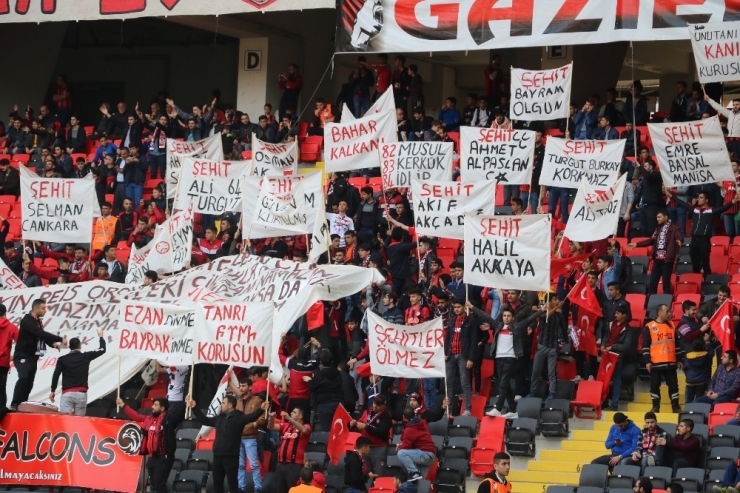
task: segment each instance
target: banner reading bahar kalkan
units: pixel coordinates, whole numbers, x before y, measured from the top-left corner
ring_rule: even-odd
[[[326,123],[324,134],[324,151],[325,167],[327,172],[340,172],[360,169],[380,167],[381,159],[378,149],[382,143],[388,143],[397,142],[397,123],[395,111],[385,111],[366,115],[361,118],[345,123]]]

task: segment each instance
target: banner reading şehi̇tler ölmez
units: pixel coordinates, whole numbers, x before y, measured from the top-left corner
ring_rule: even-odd
[[[372,113],[347,123],[326,123],[324,131],[324,148],[325,172],[339,172],[359,169],[380,167],[381,156],[378,152],[379,144],[397,142],[397,123],[395,111],[385,111],[378,113]]]
[[[510,117],[515,120],[534,121],[550,120],[569,117],[570,99],[573,65],[573,63],[555,69],[541,70],[511,69],[511,94]]]
[[[194,333],[193,363],[229,364],[242,367],[259,366],[270,366],[273,328],[273,320],[274,306],[272,302],[236,303],[223,302],[215,303],[199,302],[196,308],[196,321]]]
[[[530,184],[535,144],[535,131],[526,130],[478,128],[462,126],[460,130],[460,168],[461,178],[466,181],[494,180],[498,183],[507,184]]]
[[[495,195],[496,183],[492,181],[464,182],[442,181],[424,181],[413,179],[411,183],[411,187],[414,210],[414,223],[417,234],[464,240],[464,214],[468,213],[476,215],[493,215],[495,207]]]
[[[572,241],[596,241],[615,234],[618,225],[619,215],[627,174],[623,174],[616,184],[605,191],[595,191],[583,179],[573,204],[572,211],[565,229],[564,235]]]
[[[464,274],[466,282],[482,286],[499,286],[503,289],[517,289],[539,291],[550,289],[550,242],[551,228],[550,215],[489,216],[478,216],[466,214],[464,246],[465,252]]]
[[[298,168],[298,141],[291,142],[271,143],[265,142],[259,139],[253,134],[251,154],[252,152],[252,159],[249,174],[259,176],[283,176],[296,175]]]
[[[180,366],[192,364],[193,331],[195,316],[193,309],[169,304],[151,303],[128,300],[122,300],[120,304],[120,315],[119,324],[120,330],[119,349],[121,356],[136,356],[142,358],[155,359],[164,365]]]
[[[444,340],[444,329],[442,319],[439,318],[413,326],[397,325],[386,321],[371,311],[368,311],[368,330],[369,356],[372,373],[377,375],[401,378],[445,378]]]
[[[88,243],[92,237],[93,211],[96,198],[94,180],[32,177],[21,172],[20,180],[22,212],[21,231],[24,240],[51,241],[65,243]]]
[[[693,24],[688,26],[689,36],[691,40],[698,75],[701,83],[707,83],[729,81],[734,81],[740,79],[740,22],[723,22],[708,24]]]
[[[223,161],[223,146],[220,133],[202,140],[194,142],[187,142],[166,138],[166,183],[167,199],[174,199],[178,191],[178,187],[183,163],[183,158],[188,157],[219,161]]]
[[[421,141],[417,142],[405,142],[382,144],[379,149],[381,157],[381,174],[384,188],[409,187],[412,179],[446,181],[451,179],[454,147],[453,142],[432,142]]]
[[[251,165],[250,161],[218,161],[196,158],[184,157],[178,185],[179,189],[174,203],[174,210],[183,210],[192,207],[192,211],[203,214],[218,215],[229,212],[238,211],[241,207],[241,177],[250,170]]]
[[[23,486],[43,486],[60,487],[67,486],[133,493],[137,490],[142,457],[139,452],[144,436],[139,426],[131,422],[55,414],[33,414],[11,413],[6,415],[0,423],[0,455],[2,459],[0,466],[0,480],[4,484]]]
[[[649,123],[648,127],[664,185],[668,187],[687,186],[735,180],[718,116],[702,120],[678,123],[665,123],[657,124]]]
[[[625,140],[600,141],[594,140],[574,140],[551,137],[547,139],[540,180],[541,185],[569,188],[578,188],[582,179],[586,179],[591,187],[597,190],[605,190],[612,186],[616,181],[622,162]]]

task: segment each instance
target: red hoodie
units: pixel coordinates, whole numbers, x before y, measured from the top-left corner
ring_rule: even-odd
[[[399,450],[404,449],[416,449],[436,454],[436,446],[428,429],[426,421],[416,417],[408,422],[404,427],[402,434]]]
[[[12,343],[17,341],[19,332],[18,328],[6,318],[0,318],[0,367],[6,368],[10,367]]]

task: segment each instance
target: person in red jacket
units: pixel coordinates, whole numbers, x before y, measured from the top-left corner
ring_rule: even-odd
[[[404,427],[401,439],[401,443],[397,445],[397,456],[406,469],[411,482],[425,477],[436,456],[436,446],[433,440],[426,421],[420,417],[415,415],[414,411],[411,407],[407,407],[404,411],[404,417],[408,420]]]
[[[11,357],[11,351],[13,343],[17,341],[19,332],[19,328],[7,319],[7,309],[5,305],[0,304],[0,413],[6,412],[7,397],[6,393],[7,381],[7,377],[10,367]]]

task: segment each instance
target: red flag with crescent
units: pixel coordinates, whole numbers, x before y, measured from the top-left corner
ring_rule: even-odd
[[[593,356],[598,356],[598,350],[596,342],[595,333],[596,324],[599,316],[585,309],[579,308],[577,317],[573,323],[572,337],[574,345],[576,351],[584,352]]]
[[[583,274],[578,280],[567,296],[567,298],[572,303],[599,316],[603,316],[603,312],[594,292],[590,285],[588,284],[587,275]]]
[[[723,351],[733,350],[737,351],[735,344],[735,325],[733,315],[733,307],[730,300],[726,300],[715,313],[708,322],[713,333],[721,344]]]
[[[562,275],[567,277],[574,269],[578,269],[585,260],[593,255],[593,252],[589,253],[585,253],[580,255],[563,258],[552,257],[551,260],[550,279],[554,279]]]
[[[333,464],[338,464],[345,449],[346,441],[349,434],[349,424],[352,419],[343,406],[339,404],[334,412],[330,434],[330,439],[327,445],[327,454]]]
[[[605,351],[604,350],[597,375],[597,381],[603,382],[601,401],[605,401],[609,391],[609,385],[612,379],[619,356],[617,353]],[[621,374],[616,377],[621,379]]]

